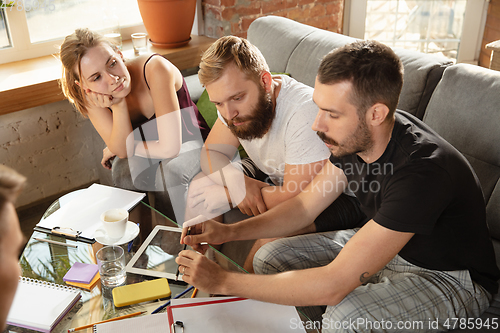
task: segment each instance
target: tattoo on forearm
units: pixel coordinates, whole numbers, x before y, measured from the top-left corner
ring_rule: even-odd
[[[361,274],[360,278],[360,282],[363,284],[367,282],[368,282],[368,281],[370,277],[369,272],[365,272]]]

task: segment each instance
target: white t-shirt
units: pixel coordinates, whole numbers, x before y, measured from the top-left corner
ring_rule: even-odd
[[[285,164],[294,165],[309,164],[330,158],[330,152],[323,142],[311,128],[319,109],[312,100],[313,88],[299,82],[288,76],[280,75],[282,81],[280,91],[276,101],[276,115],[268,132],[261,139],[245,140],[239,140],[248,155],[259,168],[270,177],[275,185],[282,185],[285,171]],[[224,120],[218,111],[219,119],[227,125]]]

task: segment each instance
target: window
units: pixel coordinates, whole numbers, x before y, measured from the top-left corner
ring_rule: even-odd
[[[349,23],[344,28],[350,36],[366,39],[375,39],[391,46],[417,50],[426,53],[439,54],[459,62],[474,62],[478,59],[487,9],[487,0],[350,0],[350,4],[345,6],[350,12],[345,14]]]
[[[2,10],[2,21],[0,25],[0,47],[4,47],[0,51],[1,63],[41,56],[56,53],[58,47],[65,36],[72,33],[77,28],[84,27],[103,32],[107,29],[119,26],[124,39],[128,39],[130,34],[134,32],[145,31],[136,0],[0,0],[4,6]],[[5,3],[9,3],[10,7],[5,7]]]
[[[5,15],[4,9],[0,9],[0,49],[11,46],[7,29],[7,25]]]

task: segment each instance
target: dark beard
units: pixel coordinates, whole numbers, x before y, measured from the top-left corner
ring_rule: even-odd
[[[324,142],[333,146],[337,148],[335,152],[330,149],[332,155],[337,158],[343,158],[343,157],[369,151],[373,147],[373,143],[370,132],[364,121],[360,121],[360,123],[355,131],[342,145],[330,138],[323,132],[317,132],[317,134],[321,139]]]
[[[240,139],[245,140],[251,140],[261,138],[266,134],[270,127],[275,116],[274,108],[271,97],[270,95],[266,94],[264,89],[260,89],[259,99],[250,116],[243,118],[236,117],[231,121],[225,120],[229,128],[234,135]],[[238,126],[233,125],[234,122],[238,123],[246,121],[249,123]]]

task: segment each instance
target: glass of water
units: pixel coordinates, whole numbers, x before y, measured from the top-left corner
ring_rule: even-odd
[[[124,283],[126,279],[125,263],[125,259],[124,252],[123,248],[119,246],[105,246],[96,253],[96,257],[98,265],[101,278],[102,284],[107,287],[113,287],[118,286]]]

